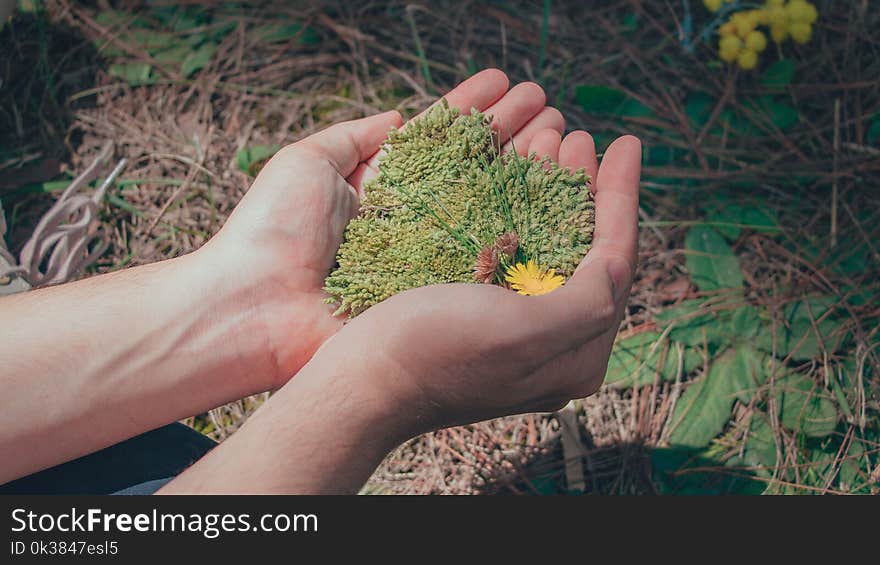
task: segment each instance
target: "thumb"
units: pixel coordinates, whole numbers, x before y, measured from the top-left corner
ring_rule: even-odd
[[[368,159],[376,152],[386,138],[391,128],[401,126],[403,119],[398,111],[390,111],[368,117],[336,124],[306,138],[295,145],[303,148],[307,148],[319,154],[320,158],[326,159],[340,175],[346,178],[354,172],[359,163]]]

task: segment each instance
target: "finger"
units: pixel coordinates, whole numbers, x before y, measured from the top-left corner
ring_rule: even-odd
[[[509,86],[509,81],[505,73],[497,69],[486,69],[465,80],[444,96],[449,106],[453,108],[457,108],[464,114],[469,114],[472,108],[482,111],[489,107],[504,96]],[[420,117],[427,113],[432,108],[442,102],[439,100],[416,117]]]
[[[347,178],[348,183],[355,188],[357,193],[360,198],[364,198],[364,185],[378,174],[377,170],[368,163],[362,162],[357,167],[353,173]]]
[[[360,163],[370,158],[378,149],[387,136],[390,129],[401,125],[402,118],[398,111],[391,111],[361,119],[339,123],[310,136],[295,144],[293,148],[306,149],[316,152],[314,157],[328,161],[340,175],[346,178],[353,173]]]
[[[587,258],[594,253],[622,258],[635,268],[638,239],[638,197],[641,162],[641,142],[633,136],[624,136],[614,141],[605,153],[596,178],[596,223],[592,246]]]
[[[537,159],[542,159],[547,157],[554,162],[558,162],[560,148],[562,140],[561,135],[556,129],[545,129],[535,134],[530,144],[527,148],[528,154],[535,154]]]
[[[549,129],[555,130],[561,134],[565,128],[565,121],[561,112],[555,108],[551,107],[545,107],[513,136],[508,142],[504,144],[503,151],[508,151],[515,149],[521,155],[527,155],[531,150],[530,145],[535,135],[544,130]]]
[[[598,167],[595,145],[593,138],[590,134],[582,130],[578,130],[567,135],[562,142],[559,152],[559,162],[560,166],[569,168],[574,171],[584,168],[589,175],[593,183],[595,183]]]
[[[443,97],[450,107],[457,108],[464,114],[469,114],[473,108],[483,111],[505,96],[509,85],[509,80],[504,72],[497,69],[484,69],[461,83]],[[361,184],[351,184],[359,189],[366,180],[375,175],[381,152],[377,150],[366,159],[368,164],[372,171],[367,171],[361,177]],[[419,114],[413,119],[421,118],[434,107],[442,103],[442,98]]]
[[[628,295],[636,262],[638,219],[638,189],[641,160],[641,144],[637,138],[626,136],[615,141],[606,152],[598,174],[596,200],[596,225],[592,247],[573,275],[563,287],[545,295],[529,298],[529,306],[533,309],[529,314],[537,339],[548,346],[548,351],[561,352],[576,348],[613,328],[619,317]]]
[[[492,117],[492,126],[498,136],[498,143],[502,145],[519,132],[524,126],[544,109],[546,96],[542,88],[535,83],[528,82],[518,84],[499,100],[484,111]]]

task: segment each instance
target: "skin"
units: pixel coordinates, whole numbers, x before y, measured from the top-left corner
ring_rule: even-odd
[[[525,297],[490,285],[442,285],[411,290],[381,303],[344,326],[323,301],[322,283],[331,268],[347,222],[356,214],[363,185],[375,172],[379,147],[390,127],[402,125],[396,112],[339,124],[283,149],[266,166],[220,232],[205,246],[188,256],[0,300],[0,319],[16,321],[0,326],[0,387],[11,401],[0,413],[0,483],[97,450],[156,427],[258,391],[278,390],[237,433],[165,487],[162,493],[209,492],[311,493],[356,491],[388,451],[410,437],[432,429],[515,413],[556,409],[572,398],[590,395],[600,386],[628,293],[636,258],[640,143],[633,137],[620,138],[609,148],[599,169],[592,139],[583,131],[560,137],[565,125],[558,111],[545,107],[545,95],[537,85],[525,83],[508,90],[508,79],[498,70],[476,74],[447,95],[449,105],[493,114],[499,143],[596,173],[597,224],[593,248],[564,287],[541,297]]]

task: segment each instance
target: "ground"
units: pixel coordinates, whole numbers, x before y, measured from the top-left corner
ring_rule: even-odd
[[[282,3],[179,2],[27,2],[0,36],[0,195],[9,225],[8,243],[15,254],[70,178],[88,165],[108,140],[128,163],[100,209],[100,226],[110,247],[82,277],[172,257],[196,249],[218,229],[247,188],[262,161],[276,149],[334,122],[390,109],[412,116],[457,82],[483,67],[501,67],[514,81],[535,80],[567,118],[569,128],[591,131],[601,151],[618,133],[636,133],[644,142],[639,270],[606,387],[558,414],[519,416],[437,432],[412,440],[390,455],[364,489],[371,493],[455,493],[876,492],[880,477],[878,415],[878,204],[880,200],[880,11],[868,1],[817,2],[819,17],[809,44],[770,45],[753,71],[720,62],[712,16],[699,2],[582,2]],[[222,441],[259,406],[262,396],[239,401],[187,420],[197,429]]]

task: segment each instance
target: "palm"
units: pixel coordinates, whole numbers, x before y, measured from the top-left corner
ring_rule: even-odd
[[[389,129],[399,125],[399,116],[385,114],[335,126],[281,150],[264,168],[217,238],[228,243],[216,247],[234,250],[241,257],[238,276],[259,279],[261,302],[272,304],[272,309],[261,313],[266,318],[267,338],[275,353],[279,384],[298,370],[328,337],[338,331],[343,322],[324,301],[323,283],[333,266],[348,222],[356,213],[365,182],[376,173],[376,154]],[[489,70],[480,73],[464,82],[445,96],[448,103],[465,111],[475,108],[492,116],[500,142],[515,145],[518,151],[530,147],[531,140],[542,130],[562,131],[565,123],[559,111],[545,106],[545,94],[536,84],[522,83],[508,91],[508,80],[501,71]]]

